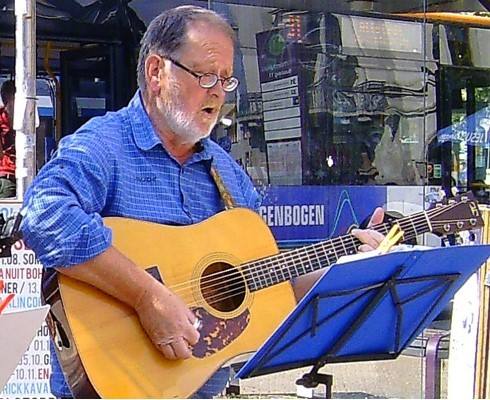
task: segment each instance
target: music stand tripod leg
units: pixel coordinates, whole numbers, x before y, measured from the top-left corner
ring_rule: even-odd
[[[333,375],[329,374],[318,373],[318,366],[314,366],[310,372],[305,374],[295,382],[298,385],[304,386],[306,388],[314,388],[321,384],[325,385],[326,390],[325,394],[325,398],[329,399],[333,398],[332,397]]]

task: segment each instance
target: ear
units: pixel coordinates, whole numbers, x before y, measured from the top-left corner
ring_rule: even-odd
[[[147,57],[145,64],[145,74],[147,85],[147,89],[151,94],[157,95],[160,93],[161,85],[161,81],[165,73],[164,71],[165,63],[164,59],[157,55],[152,54]]]

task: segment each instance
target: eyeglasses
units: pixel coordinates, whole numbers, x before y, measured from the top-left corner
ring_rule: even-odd
[[[232,92],[238,87],[239,83],[239,79],[233,76],[226,78],[221,78],[217,75],[213,73],[209,73],[199,74],[193,71],[179,62],[169,57],[165,57],[178,67],[182,69],[198,79],[200,86],[205,89],[209,89],[213,87],[220,81],[222,87],[225,92]]]

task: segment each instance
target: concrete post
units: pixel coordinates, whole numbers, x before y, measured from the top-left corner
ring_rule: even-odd
[[[17,199],[22,201],[26,189],[35,175],[36,145],[36,0],[15,0],[16,32],[15,40],[16,46],[15,74],[16,92],[13,127],[16,131],[16,157],[17,195]]]

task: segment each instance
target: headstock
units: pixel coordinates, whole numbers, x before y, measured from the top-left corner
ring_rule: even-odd
[[[442,235],[447,235],[462,231],[483,227],[484,223],[477,202],[470,193],[465,193],[452,198],[437,202],[426,212],[430,227],[430,231]]]

